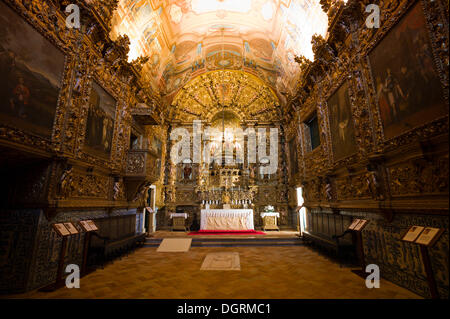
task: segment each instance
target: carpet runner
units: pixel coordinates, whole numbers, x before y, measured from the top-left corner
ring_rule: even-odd
[[[164,238],[160,244],[160,245],[157,250],[157,252],[185,252],[189,251],[192,242],[192,238]]]
[[[188,235],[265,235],[265,233],[260,231],[250,230],[239,230],[235,231],[221,230],[198,230],[200,231],[196,231],[188,233]]]

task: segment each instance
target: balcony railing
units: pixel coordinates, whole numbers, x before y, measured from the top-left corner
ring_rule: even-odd
[[[156,154],[148,150],[137,149],[135,150],[130,150],[128,154],[127,164],[126,171],[126,177],[129,179],[133,179],[152,182],[157,180],[159,178],[161,170],[161,161],[160,157]]]

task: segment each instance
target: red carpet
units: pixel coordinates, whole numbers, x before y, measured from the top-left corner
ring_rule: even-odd
[[[196,231],[188,233],[188,235],[265,235],[265,233],[260,231],[250,230],[238,230],[234,231],[222,230],[198,230],[200,231]]]

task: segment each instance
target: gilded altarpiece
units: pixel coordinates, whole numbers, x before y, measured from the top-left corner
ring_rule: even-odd
[[[200,219],[200,210],[205,200],[222,201],[222,196],[218,188],[229,187],[230,201],[251,201],[251,206],[254,210],[254,223],[257,228],[261,225],[261,219],[259,215],[267,205],[274,205],[281,215],[280,222],[283,227],[292,225],[292,216],[288,208],[287,167],[285,135],[280,116],[278,99],[272,90],[259,79],[248,73],[229,70],[206,73],[190,81],[175,97],[166,115],[171,124],[167,133],[168,138],[174,129],[184,129],[192,133],[193,120],[201,120],[203,130],[211,126],[221,132],[223,127],[222,118],[225,127],[242,129],[243,131],[250,128],[257,130],[262,127],[267,132],[272,128],[278,129],[278,164],[276,173],[261,175],[258,166],[252,163],[248,165],[247,160],[241,166],[237,163],[229,167],[220,168],[211,164],[209,168],[205,168],[206,163],[196,163],[191,158],[184,158],[176,165],[171,163],[169,153],[166,154],[164,186],[165,214],[157,217],[161,229],[170,225],[170,213],[181,211],[189,213],[188,225],[192,224],[193,218]],[[247,152],[247,142],[236,139],[237,143]],[[168,139],[167,144],[169,149],[175,142]],[[191,153],[193,149],[192,138],[190,142]],[[246,152],[243,158],[247,158]]]

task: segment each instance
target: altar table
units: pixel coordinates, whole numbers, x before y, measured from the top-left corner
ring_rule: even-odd
[[[173,221],[172,222],[172,230],[181,230],[186,231],[187,229],[186,225],[185,224],[187,217],[188,219],[188,214],[186,213],[172,213],[171,212],[170,217]]]
[[[281,217],[279,216],[281,215],[277,212],[264,212],[260,214],[260,215],[263,220],[263,229],[264,231],[269,229],[270,230],[278,230],[279,232],[279,229],[277,225],[277,218]]]
[[[201,214],[200,229],[203,230],[254,230],[253,211],[252,209],[202,209]]]

